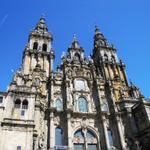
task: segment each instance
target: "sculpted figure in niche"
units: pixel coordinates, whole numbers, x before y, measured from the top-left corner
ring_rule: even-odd
[[[67,102],[69,107],[72,107],[73,105],[72,97],[72,93],[70,88],[68,88],[68,101]]]

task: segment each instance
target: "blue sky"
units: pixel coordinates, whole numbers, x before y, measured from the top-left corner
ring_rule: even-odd
[[[0,57],[0,90],[5,91],[11,80],[13,75],[12,70],[16,70],[20,67],[24,48],[27,42],[29,32],[32,30],[42,14],[45,14],[47,23],[49,27],[49,31],[52,32],[54,39],[53,47],[56,55],[55,64],[60,63],[62,51],[66,51],[70,45],[74,34],[77,35],[80,45],[85,49],[85,53],[88,57],[92,52],[94,31],[94,26],[98,25],[110,44],[114,44],[118,51],[118,56],[126,63],[128,79],[131,79],[135,84],[139,86],[146,97],[150,97],[150,37],[150,0],[0,0]]]

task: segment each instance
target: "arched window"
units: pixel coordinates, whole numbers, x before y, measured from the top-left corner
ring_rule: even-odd
[[[55,145],[62,145],[62,129],[58,127],[56,128],[55,129]]]
[[[61,111],[63,109],[63,105],[61,100],[60,99],[56,99],[58,100],[55,100],[54,107],[55,107],[57,111]]]
[[[85,90],[85,82],[82,80],[77,79],[76,81],[75,79],[75,89],[80,91],[81,90]]]
[[[19,109],[21,105],[21,100],[20,99],[16,99],[15,104],[15,108],[18,108]]]
[[[80,97],[78,100],[78,108],[79,112],[88,112],[88,104],[87,100],[83,97]]]
[[[93,134],[94,133],[88,130],[86,134],[86,137],[89,139],[95,138],[95,135]]]
[[[0,96],[0,104],[3,103],[3,98],[4,97]]]
[[[91,140],[96,139],[95,135],[93,134],[94,133],[88,130],[86,134],[86,136],[88,144],[88,150],[97,150],[97,144],[95,143],[90,143],[90,141],[93,141]]]
[[[79,130],[75,132],[74,137],[74,150],[84,150],[85,145],[84,144],[84,135],[82,131],[83,130]],[[77,139],[81,142],[79,143],[75,142],[78,140]]]
[[[37,50],[38,48],[38,43],[36,42],[34,42],[33,47],[34,50]]]
[[[109,144],[111,146],[115,145],[113,143],[113,137],[112,132],[109,128],[107,131],[108,132]]]
[[[74,134],[74,138],[73,140],[74,146],[74,150],[82,150],[86,149],[91,150],[98,150],[97,145],[97,139],[93,132],[92,132],[88,130],[84,130],[84,131],[80,129],[81,130],[77,130]]]
[[[47,50],[47,44],[44,43],[42,47],[42,50],[46,52]]]
[[[28,109],[28,102],[25,98],[25,100],[23,100],[22,105],[22,109]]]
[[[116,62],[114,54],[113,56],[112,54],[111,59],[113,63]]]
[[[83,132],[80,130],[79,130],[75,132],[74,137],[79,138],[84,138]]]
[[[104,61],[108,61],[108,57],[107,54],[104,54]]]
[[[76,61],[79,62],[80,60],[80,55],[77,53],[76,52],[74,56]]]

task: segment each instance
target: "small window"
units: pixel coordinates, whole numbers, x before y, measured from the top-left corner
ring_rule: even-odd
[[[78,100],[78,106],[79,112],[88,112],[88,103],[86,99],[82,97],[81,96]]]
[[[111,146],[115,145],[113,143],[113,137],[112,132],[109,128],[108,130],[108,135],[109,141],[109,145]]]
[[[75,83],[75,89],[78,90],[85,90],[85,82],[82,80],[76,80]]]
[[[62,129],[58,127],[55,129],[55,145],[57,145],[61,146],[62,144]]]
[[[17,150],[21,150],[21,146],[17,146]]]
[[[84,138],[83,132],[80,130],[79,130],[75,132],[74,137],[79,138]]]
[[[47,44],[43,44],[42,50],[46,52],[47,50]]]
[[[19,109],[21,105],[21,100],[20,99],[16,99],[15,104],[15,108],[18,108]]]
[[[36,42],[34,42],[33,47],[34,50],[37,50],[38,48],[38,43]]]
[[[102,104],[101,108],[103,112],[108,112],[108,107],[106,103],[105,103],[103,104]]]
[[[25,116],[25,110],[21,110],[21,116]]]
[[[116,62],[115,58],[116,57],[112,55],[111,58],[111,59],[113,63]]]
[[[86,134],[87,139],[91,139],[95,138],[95,136],[92,132],[88,130]]]
[[[28,102],[25,98],[25,100],[23,100],[22,105],[22,109],[28,109]]]
[[[3,103],[3,97],[0,97],[0,104]]]
[[[82,144],[79,144],[75,143],[74,146],[74,150],[84,150],[84,144],[80,143]]]
[[[95,144],[88,144],[88,150],[97,150],[97,145]]]
[[[108,61],[108,57],[107,54],[104,54],[104,61]]]
[[[62,101],[60,99],[56,99],[58,100],[55,100],[54,107],[55,107],[57,111],[61,111],[63,108]]]
[[[74,58],[78,63],[80,60],[80,56],[77,52],[74,56]]]

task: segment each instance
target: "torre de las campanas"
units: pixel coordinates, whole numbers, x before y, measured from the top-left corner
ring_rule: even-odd
[[[42,16],[35,28],[30,32],[27,45],[23,52],[22,64],[19,70],[15,73],[7,91],[5,92],[0,92],[0,150],[150,150],[150,101],[143,96],[138,87],[133,84],[128,82],[124,63],[118,59],[115,47],[114,46],[110,46],[98,27],[95,28],[93,49],[91,53],[91,57],[84,57],[84,49],[80,46],[76,37],[74,37],[71,46],[68,48],[67,53],[62,55],[62,61],[55,71],[54,66],[55,51],[52,47],[53,38],[51,33],[48,32],[48,28],[46,24],[45,20]]]

